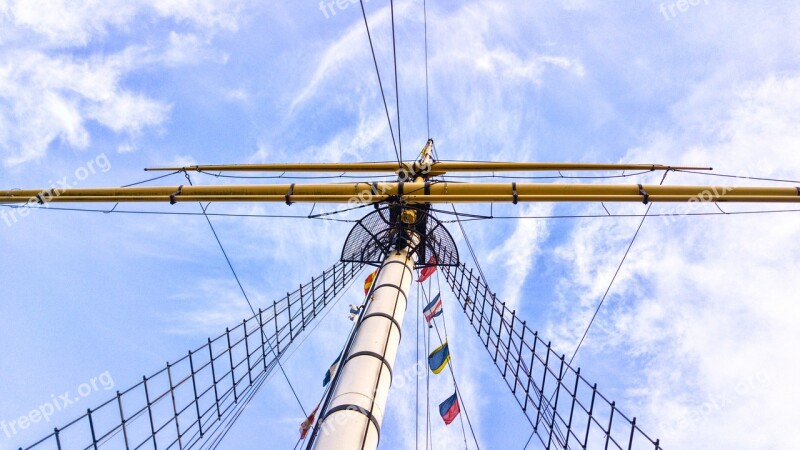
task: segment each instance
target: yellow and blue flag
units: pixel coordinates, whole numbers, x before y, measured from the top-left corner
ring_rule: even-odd
[[[450,360],[450,356],[448,344],[446,341],[444,344],[433,351],[429,356],[429,366],[434,374],[439,374],[444,368]]]

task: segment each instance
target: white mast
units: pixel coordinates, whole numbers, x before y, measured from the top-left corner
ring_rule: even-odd
[[[339,379],[327,408],[320,417],[319,430],[313,447],[317,450],[372,450],[377,449],[396,357],[401,337],[401,328],[408,301],[408,294],[417,255],[408,252],[415,249],[421,237],[409,229],[409,245],[399,250],[392,251],[386,256],[374,285],[372,298],[358,327],[349,353],[341,363]],[[421,168],[430,167],[432,144],[430,139],[422,151]],[[404,210],[400,219],[409,225],[414,222],[415,210]],[[423,181],[423,175],[413,181]]]

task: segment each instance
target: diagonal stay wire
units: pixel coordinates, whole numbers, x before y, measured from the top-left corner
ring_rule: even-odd
[[[591,319],[588,324],[580,340],[569,361],[570,366],[580,349],[603,305],[623,265],[626,260],[629,253],[639,234],[653,204],[649,202],[647,209],[641,219],[636,231],[631,239],[621,260],[608,286],[596,308]],[[660,184],[662,186],[669,171],[665,172]]]
[[[402,150],[402,145],[400,119],[399,85],[398,81],[397,60],[397,56],[395,32],[395,22],[393,0],[390,0],[391,21],[392,27],[392,43],[393,49],[394,69],[396,105],[398,132],[399,157],[401,164],[403,159]]]
[[[674,169],[675,172],[687,173],[691,174],[707,176],[740,179],[762,181],[767,181],[785,183],[800,184],[800,181],[796,180],[780,179],[765,177],[758,177],[738,175],[715,173],[707,173],[690,170],[678,169]]]
[[[145,180],[129,184],[121,186],[122,188],[135,186],[158,180],[164,178],[180,173],[180,171],[172,171],[172,172]]]
[[[535,433],[535,431],[533,431],[526,442],[525,446],[524,446],[523,450],[526,450],[528,447]]]
[[[229,412],[223,420],[226,423],[222,423],[211,432],[212,439],[204,441],[198,449],[216,449],[221,443],[236,421],[247,407],[252,399],[263,385],[266,379],[266,373],[262,373],[256,380],[244,399],[237,406]]]
[[[385,110],[396,157],[398,162],[398,167],[402,167],[402,156],[398,149],[397,141],[394,135],[393,128],[384,91],[377,61],[374,47],[363,2],[363,0],[359,0],[370,47],[377,76]],[[398,116],[398,135],[399,133],[399,114]]]
[[[392,312],[392,317],[396,316],[401,293],[405,298],[405,309],[407,309],[408,303],[407,294],[400,288],[398,288],[394,301],[394,306]],[[373,392],[377,393],[380,386],[384,371],[382,364],[378,370],[377,377],[373,390]],[[369,424],[364,432],[361,443],[361,448],[365,449],[368,435]],[[381,354],[385,356],[388,352],[388,349],[391,333],[387,337]],[[407,267],[408,263],[412,260],[413,254],[411,253],[406,253],[403,264]],[[397,286],[403,286],[404,281],[408,271],[404,269]],[[374,411],[377,395],[372,395],[369,411]],[[390,384],[392,375],[390,373]],[[378,278],[376,276],[375,281],[377,282]],[[380,431],[378,431],[378,436],[380,436]],[[413,271],[412,273],[412,282],[413,280]]]
[[[48,207],[33,207],[26,204],[16,204],[2,203],[0,206],[12,209],[29,209],[49,211],[118,214],[176,216],[200,216],[204,213],[139,210],[141,211],[125,210],[116,210],[110,211],[102,209]],[[564,219],[609,218],[613,219],[637,217],[642,217],[644,214],[617,214],[561,215],[506,216],[484,216],[465,213],[457,213],[458,218],[465,218],[460,222],[467,222],[483,220],[512,220],[535,219],[539,220]],[[800,213],[800,209],[780,209],[776,210],[735,211],[719,212],[648,214],[648,217],[693,217],[725,215],[729,216],[792,213]],[[350,223],[354,223],[358,220],[350,219],[344,219],[328,218],[323,214],[314,215],[310,217],[306,215],[239,214],[231,213],[207,213],[208,217],[249,218],[271,218],[323,220]],[[443,210],[431,209],[431,211],[452,215],[453,213]],[[442,223],[453,223],[459,220],[441,220]]]
[[[426,0],[423,0],[424,29],[425,55],[425,70],[426,92],[426,118],[427,130],[428,138],[431,139],[430,124],[429,92],[429,80],[428,57],[428,44],[427,21],[427,11]]]
[[[358,328],[363,321],[374,291],[378,287],[377,283],[373,283],[365,294],[358,317],[353,324],[349,333],[347,341],[341,354],[341,360],[346,361],[356,337]],[[341,375],[343,372],[344,362],[340,364],[329,383],[329,389],[321,404],[321,409],[320,418],[327,411],[335,389],[338,385]],[[310,442],[307,447],[310,449],[314,444],[320,430],[321,418],[315,421],[314,426],[309,435]],[[375,281],[380,277],[383,265],[376,270]]]
[[[353,277],[343,288],[341,293],[338,298],[334,301],[321,318],[309,332],[305,333],[303,338],[286,357],[286,361],[290,360],[298,350],[300,350],[305,342],[329,315],[334,308],[342,299],[345,293],[351,288],[356,277]],[[250,399],[260,389],[261,385],[269,382],[272,378],[274,374],[267,372],[261,374],[265,377],[260,382],[255,391],[250,392]],[[232,422],[223,433],[222,437],[213,448],[216,449],[220,444],[222,440],[232,426]],[[300,443],[305,441],[305,439],[301,439],[295,447]],[[242,409],[237,416],[238,417],[244,409]]]
[[[236,271],[233,266],[210,219],[206,213],[208,206],[204,207],[199,203],[204,216],[227,263],[245,300],[253,314],[256,315],[256,311],[251,302]],[[269,346],[272,353],[275,357],[278,365],[304,415],[308,415],[280,361],[279,355],[275,352],[274,348],[267,338],[262,328],[261,332]],[[184,173],[191,186],[192,183],[188,173]]]
[[[419,293],[419,287],[420,283],[417,283],[418,286],[416,300],[416,305],[415,322],[416,326],[415,341],[415,361],[417,365],[421,362],[420,354],[419,341],[420,327],[421,299]],[[415,402],[415,449],[419,450],[419,392],[420,388],[419,383],[419,376],[415,376],[415,385],[416,389]]]
[[[569,360],[569,365],[571,365],[582,345],[587,335],[606,299],[629,253],[643,225],[652,206],[652,203],[650,203],[638,226],[636,231],[631,239],[625,252],[609,284],[595,310],[592,317],[587,326],[577,346]]]
[[[481,278],[488,287],[488,281],[485,276],[469,239],[454,205],[451,204],[453,211],[455,215],[461,231],[469,250],[471,256]],[[555,411],[551,412],[552,418],[552,422],[554,429],[559,436],[563,436],[563,432],[555,421]],[[525,413],[525,416],[528,421],[534,428],[534,434],[536,431],[536,427],[530,422],[530,418]],[[543,411],[543,415],[547,416],[549,410],[545,408]],[[543,397],[545,392],[540,391],[539,395]],[[547,404],[551,407],[552,398]]]
[[[477,449],[480,450],[480,449],[467,409],[466,405],[462,398],[461,399],[461,404],[464,410],[464,415],[466,416],[469,427]],[[454,372],[454,369],[451,361],[448,367],[455,387],[458,395],[458,397],[462,397],[461,392],[458,386]],[[463,437],[466,450],[469,449],[467,442],[466,432],[463,420],[464,419],[459,416],[461,423]],[[449,342],[449,337],[447,332],[446,319],[443,313],[442,317],[442,321],[444,329],[445,338],[445,342]],[[441,281],[438,271],[436,277],[440,294],[441,292]],[[439,334],[437,326],[437,335]],[[436,326],[435,321],[434,324]]]
[[[477,449],[480,450],[480,447],[468,413],[466,405],[455,377],[452,358],[448,364],[448,368],[456,390],[458,397],[460,400],[460,404],[463,409],[464,415],[467,419],[467,423],[474,441]],[[444,342],[450,342],[447,333],[446,321],[443,314],[442,319],[445,337]],[[438,326],[435,321],[432,321],[441,345],[443,344],[441,335],[439,331]],[[466,431],[462,420],[462,433],[464,433],[464,441],[466,447]],[[425,288],[423,286],[423,294],[426,298],[426,301],[430,301],[430,295],[426,294]],[[437,282],[439,286],[439,292],[441,292],[441,283],[438,272],[437,275]]]
[[[131,187],[143,184],[161,179],[180,173],[180,171],[172,171],[172,172],[162,175],[151,178],[141,181],[121,186],[123,188]],[[120,202],[117,202],[111,209],[103,212],[107,214],[114,212]]]

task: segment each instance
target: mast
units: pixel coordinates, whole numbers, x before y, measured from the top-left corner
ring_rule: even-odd
[[[438,203],[557,202],[663,202],[800,203],[800,187],[708,186],[694,185],[489,183],[431,182],[431,178],[447,173],[534,170],[608,170],[635,167],[647,172],[689,169],[684,167],[657,165],[538,163],[437,162],[432,159],[433,142],[429,140],[417,161],[390,163],[239,165],[219,167],[213,170],[277,170],[362,172],[383,171],[398,174],[395,182],[299,184],[191,185],[82,188],[0,189],[0,203],[13,208],[47,207],[49,203],[90,203],[207,202],[356,203],[376,205],[376,211],[364,217],[347,238],[341,261],[381,265],[372,291],[350,340],[307,449],[377,449],[395,361],[414,268],[426,262],[425,251],[437,256],[437,265],[452,267],[458,263],[457,250],[452,239],[437,239],[436,229],[450,237],[440,222],[430,228],[430,205]],[[544,384],[549,375],[575,399],[576,388],[567,388],[563,377],[555,373],[550,364],[559,358],[535,332],[529,331],[528,341],[523,340],[528,329],[503,307],[499,308],[496,297],[486,298],[488,287],[485,283],[484,302],[491,302],[491,310],[510,317],[510,322],[498,329],[497,336],[521,323],[516,349],[521,352],[524,344],[537,357],[526,367],[519,356],[513,375],[525,396],[521,407],[536,414],[531,420],[535,432],[541,422],[548,441],[561,439],[557,416],[567,428],[566,445],[571,424],[560,416],[557,393],[551,406]],[[594,418],[590,408],[587,420],[611,439],[611,422],[606,427]],[[628,421],[632,435],[637,431],[659,450],[659,441],[650,439],[637,427],[635,419]],[[533,381],[533,364],[542,361],[543,381]],[[175,173],[206,170],[211,165],[176,168]],[[574,378],[596,395],[596,386],[590,386],[577,370]],[[607,403],[611,413],[625,419],[613,402]],[[489,329],[478,323],[478,334],[492,328],[493,314],[487,321]],[[509,373],[510,361],[506,355],[502,372],[504,379]],[[7,221],[16,221],[16,208],[2,218]],[[455,260],[446,262],[438,256],[452,254],[455,249]],[[536,350],[539,344],[546,348],[544,361]],[[467,297],[462,299],[465,312],[468,304],[477,300]],[[91,411],[85,415],[91,429],[93,425]],[[276,340],[279,353],[284,343]],[[357,253],[344,255],[348,248]],[[561,366],[570,366],[561,357]],[[50,437],[59,438],[58,429]],[[376,225],[366,222],[370,216]],[[151,439],[159,433],[153,429]]]
[[[385,413],[385,409],[392,380],[393,368],[401,337],[401,328],[408,301],[408,293],[413,277],[416,256],[415,251],[420,239],[419,234],[409,229],[408,244],[387,254],[382,264],[364,315],[354,332],[353,344],[341,363],[339,376],[327,408],[321,414],[315,441],[308,446],[318,450],[377,449],[380,439],[380,429]],[[431,164],[432,140],[429,140],[422,152],[420,160],[422,168],[427,167]],[[411,208],[401,212],[401,221],[408,225],[414,224],[416,212]],[[414,182],[424,182],[425,175],[417,175]]]

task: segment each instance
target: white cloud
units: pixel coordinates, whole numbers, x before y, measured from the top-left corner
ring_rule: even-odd
[[[246,5],[247,1],[237,0],[150,0],[145,2],[148,6],[154,8],[161,16],[173,19],[180,22],[188,22],[202,29],[235,31],[238,27],[239,17]]]
[[[792,406],[800,396],[800,389],[782,380],[784,374],[800,371],[800,365],[786,353],[788,343],[800,340],[795,323],[800,314],[795,298],[800,284],[794,274],[800,268],[799,217],[782,215],[771,220],[760,217],[722,217],[711,219],[648,219],[584,347],[584,358],[606,358],[609,365],[629,366],[630,358],[641,358],[635,373],[626,373],[628,393],[640,417],[649,417],[648,433],[661,437],[663,444],[678,448],[783,448],[792,446],[792,439],[782,431],[791,428]],[[675,111],[692,110],[697,114],[677,119],[675,127],[655,133],[652,140],[658,144],[632,150],[624,160],[670,159],[671,164],[711,162],[723,173],[789,177],[800,172],[796,149],[800,144],[800,77],[772,77],[731,90],[723,105],[698,102],[704,95],[692,96]],[[564,297],[580,299],[564,306],[566,314],[551,332],[563,343],[576,342],[605,288],[635,225],[606,221],[583,223],[559,252],[570,268],[564,279]],[[719,180],[673,175],[667,182],[691,184]],[[759,423],[747,433],[740,433],[744,424],[752,424],[755,419]],[[728,111],[722,117],[714,111]],[[725,209],[742,208],[726,204]]]
[[[497,247],[488,254],[487,261],[489,266],[500,267],[505,278],[504,282],[497,285],[505,287],[499,294],[511,309],[518,309],[524,284],[529,275],[536,267],[536,261],[541,252],[542,246],[549,236],[549,230],[545,221],[525,220],[520,220],[516,224],[513,232]],[[552,204],[540,204],[524,205],[520,207],[519,215],[547,215],[553,210]]]
[[[217,334],[226,328],[235,326],[244,319],[253,315],[237,287],[229,277],[224,280],[205,280],[193,291],[178,299],[190,305],[185,313],[181,313],[176,317],[164,318],[170,322],[169,326],[173,333],[183,334],[200,335],[206,334],[210,335]],[[258,304],[259,298],[258,293],[250,293],[256,297],[250,299]]]
[[[169,103],[126,87],[126,78],[134,71],[156,65],[171,66],[194,64],[207,60],[225,64],[227,55],[211,49],[211,37],[219,31],[236,31],[238,17],[244,6],[243,1],[191,1],[185,0],[163,1],[69,1],[14,0],[0,4],[0,28],[6,30],[0,38],[2,61],[0,68],[0,123],[6,125],[0,135],[0,152],[7,167],[41,159],[54,141],[79,150],[91,145],[91,123],[102,125],[115,133],[128,135],[129,142],[119,145],[122,152],[137,148],[131,140],[148,128],[158,129],[168,119],[171,108]],[[189,31],[169,30],[161,39],[158,31],[139,36],[131,25],[144,16],[182,26]],[[107,41],[118,37],[126,46],[115,54],[104,49],[96,50],[91,45]],[[65,49],[88,48],[78,56]]]
[[[239,0],[106,0],[11,0],[0,5],[1,20],[4,15],[6,22],[24,30],[29,30],[45,40],[46,44],[53,47],[83,47],[106,36],[113,29],[120,29],[130,31],[132,21],[139,16],[148,15],[188,25],[210,32],[220,30],[235,31],[238,26],[238,16],[244,6],[244,2]]]
[[[170,106],[130,91],[121,86],[122,75],[134,66],[139,49],[130,48],[125,51],[105,57],[93,57],[82,59],[66,56],[52,56],[36,51],[14,51],[6,54],[8,59],[0,71],[0,116],[3,122],[14,124],[4,135],[0,135],[0,149],[5,153],[4,164],[11,166],[42,158],[53,141],[58,139],[74,148],[86,148],[91,140],[85,121],[93,120],[117,132],[135,135],[147,127],[162,124],[167,118]]]
[[[63,0],[11,0],[4,6],[6,21],[12,23],[18,27],[32,31],[45,39],[49,45],[61,47],[84,46],[96,37],[105,35],[109,27],[120,26],[128,22],[136,14],[138,7],[137,2],[87,0],[78,2]]]
[[[140,132],[145,127],[161,124],[165,121],[170,107],[140,95],[123,92],[117,94],[114,98],[100,105],[94,104],[89,108],[87,116],[96,120],[117,132],[127,132],[133,134]]]

